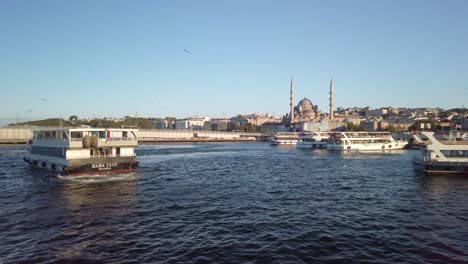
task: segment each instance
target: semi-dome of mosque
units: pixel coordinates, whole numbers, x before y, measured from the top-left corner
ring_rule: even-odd
[[[302,117],[308,119],[315,118],[315,111],[311,109],[307,109],[302,112]]]

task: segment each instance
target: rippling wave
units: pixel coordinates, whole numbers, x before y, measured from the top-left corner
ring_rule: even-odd
[[[137,151],[140,168],[137,173],[70,178],[45,171],[31,171],[22,161],[25,147],[0,147],[0,263],[108,262],[143,263],[153,262],[164,263],[313,263],[317,262],[344,263],[356,262],[379,263],[399,262],[412,263],[468,263],[468,179],[462,177],[430,176],[415,173],[410,160],[419,152],[409,151],[366,153],[346,153],[273,147],[267,144],[255,143],[231,143],[227,144],[164,144],[140,146]]]

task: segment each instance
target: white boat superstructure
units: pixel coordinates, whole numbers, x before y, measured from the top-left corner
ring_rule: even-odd
[[[137,129],[120,129],[88,128],[61,128],[39,129],[33,131],[33,138],[29,148],[29,153],[24,159],[34,167],[55,170],[70,175],[75,175],[93,173],[124,172],[133,171],[137,166],[136,156],[134,149],[138,144]]]
[[[330,136],[330,132],[310,132],[306,133],[303,133],[299,135],[297,144],[296,145],[297,148],[317,148],[326,149],[328,144],[328,141]]]
[[[328,145],[327,144],[327,149],[332,150],[336,150],[345,151],[349,150],[362,151],[393,150],[403,149],[407,145],[407,141],[397,140],[394,139],[389,132],[337,132],[331,134]]]
[[[468,141],[464,140],[464,138],[456,138],[459,140],[441,140],[442,137],[436,138],[433,132],[421,132],[429,141],[426,145],[421,148],[421,156],[413,160],[415,168],[429,173],[444,174],[457,174],[468,175]]]
[[[298,134],[294,132],[280,132],[282,133],[278,133],[274,136],[274,140],[272,143],[272,145],[296,145],[298,141]]]

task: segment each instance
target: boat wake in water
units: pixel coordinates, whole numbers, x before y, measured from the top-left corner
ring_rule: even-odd
[[[118,182],[135,181],[142,177],[136,172],[132,172],[130,173],[114,173],[103,175],[94,175],[90,174],[88,175],[74,176],[70,176],[58,174],[57,176],[59,180],[65,181],[68,182],[83,183],[87,184],[92,183]]]

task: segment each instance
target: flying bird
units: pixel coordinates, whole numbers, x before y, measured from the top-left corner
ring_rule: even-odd
[[[189,54],[193,54],[191,52],[186,49],[184,49],[185,52]]]
[[[47,102],[47,99],[45,97],[41,97],[42,100],[46,102]]]

